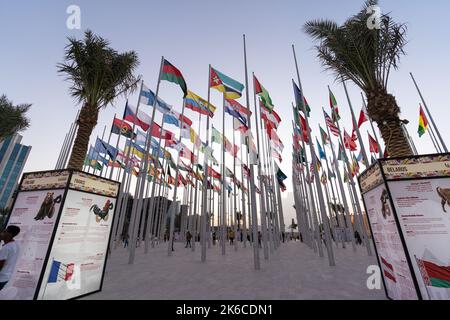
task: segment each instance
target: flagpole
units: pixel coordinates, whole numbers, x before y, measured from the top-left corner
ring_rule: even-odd
[[[75,138],[75,134],[78,128],[78,121],[81,109],[78,111],[74,122],[72,123],[71,128],[69,131],[68,138],[69,139],[63,154],[63,156],[61,160],[62,161],[59,165],[59,169],[63,169],[67,166],[66,165],[70,151],[71,151],[71,147],[73,144]]]
[[[243,148],[242,143],[240,148],[241,168],[241,190],[241,212],[243,223],[241,230],[241,231],[243,235],[243,247],[246,248],[247,236],[247,230],[246,215],[245,200],[244,179],[244,163],[243,152]],[[233,131],[235,130],[234,125],[234,119],[233,122]],[[242,142],[242,138],[241,136],[241,140]]]
[[[374,135],[374,137],[378,145],[379,151],[379,155],[380,159],[384,157],[383,154],[380,142],[379,141],[378,137],[374,128],[372,119],[370,117],[368,120],[372,129],[372,131]],[[367,106],[366,103],[363,93],[361,92],[362,101],[363,101],[364,110],[367,110]]]
[[[136,215],[141,213],[142,206],[141,199],[143,195],[145,180],[145,176],[147,172],[148,164],[148,152],[150,148],[151,144],[151,138],[146,141],[146,151],[144,156],[143,163],[141,161],[141,167],[139,172],[138,179],[141,183],[136,186],[135,194],[135,198],[133,202],[132,214],[130,224],[132,227],[131,246],[130,250],[130,254],[128,264],[133,264],[134,263],[136,244],[135,225],[136,219]],[[156,106],[158,98],[159,91],[164,60],[164,57],[161,57],[161,63],[158,77],[157,86],[153,107],[150,128],[149,126],[150,134],[148,137],[151,137],[151,133],[153,133],[153,129],[155,125]],[[140,94],[138,98],[140,100]],[[136,118],[138,113],[136,112]],[[141,169],[143,164],[143,170]]]
[[[329,265],[332,266],[336,266],[335,262],[334,255],[331,243],[331,237],[328,222],[326,219],[326,210],[324,202],[324,198],[320,184],[320,178],[317,170],[314,170],[314,175],[317,182],[316,188],[318,193],[320,211],[324,225],[323,226],[325,230],[325,238],[327,245],[326,245],[328,257]],[[311,133],[308,117],[304,103],[302,100],[301,104],[303,107],[303,112],[305,116],[306,126],[307,126],[306,130],[309,138],[309,142],[312,161],[312,163],[315,169],[317,168],[317,161],[313,147],[313,142],[311,137]],[[299,87],[303,96],[303,91],[302,87],[296,55],[294,45],[292,45],[293,50],[296,69],[299,83]],[[311,192],[313,187],[310,184]],[[321,241],[319,236],[319,241]]]
[[[110,131],[107,144],[108,144],[109,147],[110,144],[111,137],[112,135],[112,130],[110,130]],[[105,176],[106,178],[107,174],[109,165],[109,163],[107,167],[106,165]],[[110,160],[115,161],[115,159],[112,159],[111,155],[107,152],[110,159]],[[101,176],[103,176],[103,167],[100,175]],[[116,114],[114,114],[114,119],[116,118]],[[106,125],[105,128],[106,130]]]
[[[238,248],[237,242],[238,244],[237,234],[238,230],[237,225],[238,221],[237,210],[237,197],[236,199],[237,193],[237,188],[236,184],[237,180],[236,173],[236,160],[237,154],[234,154],[235,148],[235,138],[234,123],[234,119],[232,119],[233,121],[233,126],[232,130],[233,136],[233,174],[234,180],[233,182],[234,192],[233,196],[234,200],[234,213],[232,212],[235,221],[234,228],[235,239],[234,244],[235,252],[236,250],[237,252]]]
[[[356,200],[356,206],[357,212],[355,212],[355,222],[356,220],[356,216],[358,212],[362,214],[362,211],[360,203],[358,197],[353,176],[349,176],[349,183],[354,196]],[[351,173],[351,169],[349,163],[347,154],[345,150],[345,145],[343,141],[339,123],[339,121],[335,121],[339,132],[339,136],[340,142],[344,148],[343,153],[344,157],[344,161],[347,169],[347,173]],[[362,235],[364,238],[366,244],[367,254],[372,257],[372,252],[370,247],[370,243],[366,231],[365,233],[365,228],[361,229]],[[359,221],[361,221],[360,218]]]
[[[309,206],[309,212],[311,216],[312,222],[314,226],[313,230],[314,238],[314,243],[318,243],[313,247],[315,248],[317,247],[320,257],[323,257],[324,253],[323,252],[322,242],[320,238],[320,233],[317,215],[316,214],[316,205],[312,185],[311,172],[307,154],[304,134],[305,130],[304,129],[308,130],[307,128],[303,128],[303,124],[300,120],[300,128],[302,137],[302,148],[303,152],[304,160],[306,164],[306,182],[302,172],[304,183],[308,185],[308,188],[304,187],[305,193],[306,194]],[[293,112],[299,112],[295,108],[293,104]],[[294,54],[295,58],[295,51],[293,45]],[[308,142],[311,143],[311,141]]]
[[[335,214],[336,216],[336,221],[339,225],[340,223],[340,216],[338,208],[336,202],[337,199],[336,198],[332,181],[330,176],[327,173],[329,182],[330,182],[333,200],[334,205],[336,210]],[[328,159],[326,151],[325,141],[322,141],[324,150],[325,159],[328,173],[330,172],[329,162]],[[342,244],[343,248],[346,248],[345,240],[343,237],[343,241]],[[332,149],[331,138],[332,137],[329,137],[330,141],[330,146]],[[338,239],[335,240],[336,244],[338,243]],[[337,239],[337,233],[335,230],[336,237]]]
[[[259,124],[261,131],[261,144],[258,138],[258,148],[260,156],[261,154],[260,160],[263,165],[263,170],[260,176],[260,183],[265,186],[261,190],[261,194],[266,196],[262,196],[262,200],[265,200],[265,210],[261,212],[265,212],[265,218],[267,229],[267,242],[268,240],[270,254],[274,253],[273,229],[271,225],[271,220],[272,210],[271,206],[270,185],[269,178],[267,161],[265,143],[265,137],[263,129],[262,120],[259,112],[258,116],[256,98],[256,93],[255,95],[255,119],[259,119]],[[259,133],[257,133],[257,134],[259,138]]]
[[[353,251],[356,252],[356,246],[354,234],[354,230],[353,225],[350,218],[350,211],[346,196],[345,191],[343,184],[341,173],[339,166],[338,160],[336,156],[331,138],[330,131],[328,125],[326,125],[327,130],[330,141],[333,158],[333,161],[337,175],[341,194],[344,206],[345,213],[344,218],[344,222],[346,222],[351,234],[350,236],[352,243]],[[326,121],[325,116],[325,110],[322,108],[324,115],[325,122]],[[338,143],[340,146],[340,142],[338,138]],[[338,153],[340,149],[338,146]],[[345,232],[347,229],[345,227]],[[345,237],[346,239],[346,234]]]
[[[254,264],[255,271],[260,269],[259,245],[258,244],[258,227],[256,199],[255,178],[255,171],[253,165],[254,164],[250,164],[250,176],[248,182],[250,189],[250,193],[251,199],[248,201],[251,205],[252,226],[253,242]],[[250,110],[250,99],[249,92],[248,71],[247,64],[246,41],[245,33],[243,36],[244,56],[245,75],[246,101],[246,106],[249,112]],[[251,115],[248,115],[248,127],[251,134]],[[260,166],[258,160],[258,173],[260,173]],[[247,151],[249,155],[249,150],[247,150]]]
[[[103,131],[101,141],[103,142],[106,129],[107,126],[105,124]],[[96,165],[97,167],[98,160],[100,156],[100,151],[97,150]],[[97,169],[95,166],[93,173],[95,176]],[[104,162],[102,166],[102,168],[100,173],[100,177],[103,169]],[[105,158],[106,160],[107,153],[106,151],[104,159]],[[97,138],[98,140],[98,137]]]
[[[429,110],[429,109],[419,88],[417,83],[411,71],[410,74],[410,75],[418,92],[421,99],[428,115],[431,121],[432,125],[436,130],[437,135],[442,146],[445,152],[448,153],[448,150],[446,145],[443,139],[442,138],[440,133]]]
[[[402,122],[401,125],[403,132],[410,146],[411,150],[412,150],[414,155],[418,155],[418,153],[414,143],[405,125],[406,124]],[[440,152],[436,147],[435,145],[436,150],[439,152]]]
[[[367,155],[363,140],[360,132],[353,108],[349,95],[346,84],[343,78],[341,78],[346,96],[347,98],[349,108],[351,112],[353,125],[357,133],[358,138],[363,156],[366,168],[367,166],[367,169],[370,165]]]
[[[264,259],[267,260],[269,259],[269,252],[267,234],[267,223],[266,225],[267,217],[267,210],[265,201],[264,197],[265,191],[263,172],[261,168],[261,164],[263,156],[260,140],[259,131],[258,121],[257,104],[255,85],[255,76],[252,72],[253,78],[254,105],[255,113],[255,123],[257,139],[258,163],[258,172],[260,191],[260,208],[261,226],[262,240],[264,252]]]
[[[59,155],[55,166],[55,170],[56,170],[60,169],[60,165],[63,157],[63,152],[65,148],[68,141],[69,136],[69,132],[68,134],[67,132],[62,146],[61,147]],[[73,125],[74,124],[71,124],[71,129]]]
[[[124,121],[122,118],[121,126],[118,137],[116,143],[116,149],[119,153],[119,145],[122,134],[122,129],[123,121]],[[109,175],[109,179],[111,180],[113,179],[113,175],[115,167],[117,161],[117,157],[116,155],[116,159],[114,159],[112,167]],[[132,137],[134,133],[135,132],[132,132]],[[113,124],[114,126],[114,122],[113,120]],[[114,120],[116,119],[115,117]]]

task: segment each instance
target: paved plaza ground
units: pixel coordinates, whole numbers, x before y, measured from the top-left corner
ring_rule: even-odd
[[[243,248],[241,242],[237,252],[227,244],[227,253],[223,257],[219,246],[214,246],[207,251],[207,263],[200,262],[200,246],[194,253],[189,249],[185,249],[182,243],[175,243],[175,251],[171,257],[167,256],[167,243],[163,243],[150,250],[148,254],[144,253],[143,246],[136,249],[136,259],[133,265],[128,265],[128,250],[121,248],[113,250],[106,269],[103,291],[83,298],[92,300],[105,299],[136,300],[140,299],[171,300],[179,299],[186,300],[239,300],[244,299],[271,300],[276,299],[291,300],[310,299],[331,300],[360,299],[365,300],[386,299],[384,290],[368,290],[366,284],[368,276],[366,272],[368,266],[377,264],[375,256],[369,257],[364,247],[359,246],[356,254],[351,248],[343,249],[334,247],[337,267],[329,267],[326,257],[321,258],[305,245],[298,242],[287,242],[275,251],[268,261],[264,261],[261,250],[261,271],[253,270],[253,256],[251,247]]]

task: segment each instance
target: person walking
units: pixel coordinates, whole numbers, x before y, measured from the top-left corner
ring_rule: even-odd
[[[186,244],[185,248],[187,248],[189,246],[191,249],[192,247],[191,243],[192,235],[189,230],[188,230],[186,234]]]
[[[0,291],[4,288],[11,278],[15,270],[16,264],[18,259],[20,248],[18,244],[14,239],[20,232],[20,228],[13,225],[9,225],[5,230],[0,233],[0,240],[4,243],[0,251]]]
[[[262,237],[261,231],[258,231],[258,244],[260,248],[262,247],[261,243]]]
[[[235,244],[234,243],[234,241],[235,235],[233,230],[230,230],[229,235],[230,246],[231,245]]]
[[[214,231],[212,235],[213,244],[215,247],[216,243],[216,232]]]
[[[129,235],[127,234],[125,234],[123,238],[124,246],[124,248],[128,247],[129,243]]]

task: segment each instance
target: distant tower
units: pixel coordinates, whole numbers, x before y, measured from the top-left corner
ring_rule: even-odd
[[[12,199],[17,188],[18,182],[21,175],[29,154],[31,150],[31,146],[27,146],[20,144],[23,136],[17,134],[5,139],[4,141],[0,142],[0,208],[6,208],[10,207],[12,203]]]

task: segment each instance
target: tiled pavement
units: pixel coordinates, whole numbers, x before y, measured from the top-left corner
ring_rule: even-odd
[[[103,291],[83,299],[143,299],[170,300],[174,299],[193,300],[222,300],[226,299],[235,300],[246,299],[269,300],[276,299],[291,300],[310,299],[335,300],[356,299],[386,299],[383,290],[370,290],[366,288],[367,266],[376,264],[376,258],[367,256],[366,249],[360,246],[355,254],[351,248],[343,249],[334,247],[337,267],[329,267],[326,257],[320,258],[306,246],[297,242],[290,242],[281,246],[268,261],[261,260],[261,271],[253,271],[253,252],[250,247],[244,248],[240,247],[236,253],[232,247],[227,246],[227,254],[222,257],[219,245],[207,251],[207,263],[201,263],[199,246],[194,254],[180,243],[175,243],[175,251],[171,257],[167,257],[167,244],[161,244],[145,255],[142,247],[136,249],[136,259],[133,265],[128,264],[128,251],[122,248],[115,250],[110,258],[106,270]]]

